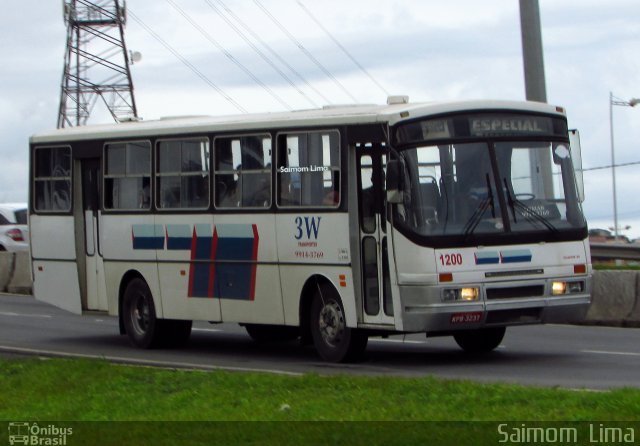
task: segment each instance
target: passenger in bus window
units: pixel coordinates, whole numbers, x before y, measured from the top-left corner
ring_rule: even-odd
[[[64,182],[54,182],[53,202],[53,206],[52,210],[61,210],[61,211],[70,209],[70,199],[68,190],[63,186],[65,186]],[[55,183],[57,183],[64,183],[61,185]]]
[[[249,206],[254,207],[270,207],[271,196],[270,183],[269,178],[265,175],[259,175],[263,178],[258,179],[258,186],[256,191],[253,195]]]
[[[326,193],[324,198],[323,201],[323,205],[328,206],[334,206],[338,204],[339,200],[339,194],[337,190],[330,190],[330,191]]]
[[[238,185],[238,181],[231,179],[231,180],[223,183],[224,187],[219,198],[219,206],[224,207],[238,207],[240,203],[239,189]],[[224,177],[231,177],[230,175]]]
[[[148,209],[150,206],[150,180],[147,178],[142,178],[142,188],[139,192],[139,208],[144,209]]]
[[[327,193],[326,191],[322,204],[326,206],[334,206],[338,205],[340,199],[339,188],[339,172],[335,171],[331,176],[333,180],[330,185]]]

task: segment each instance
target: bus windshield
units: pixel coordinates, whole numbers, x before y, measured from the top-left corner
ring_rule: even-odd
[[[418,237],[435,238],[446,236],[450,244],[454,236],[458,245],[497,243],[506,236],[535,236],[537,241],[566,239],[578,237],[586,226],[578,199],[568,143],[535,139],[510,141],[506,138],[498,140],[426,145],[405,149],[400,152],[404,162],[406,183],[404,187],[404,202],[396,207],[395,220],[402,229]]]

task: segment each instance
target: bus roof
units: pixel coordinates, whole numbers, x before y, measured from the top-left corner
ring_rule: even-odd
[[[536,112],[564,115],[564,109],[539,102],[474,100],[470,101],[419,103],[409,103],[385,105],[359,105],[327,106],[323,108],[297,111],[223,116],[195,116],[175,117],[146,121],[132,121],[108,124],[81,126],[54,130],[33,135],[30,139],[30,144],[55,143],[99,139],[138,137],[216,132],[271,130],[281,128],[301,128],[329,126],[382,123],[394,125],[401,121],[453,112],[489,110],[525,110]]]

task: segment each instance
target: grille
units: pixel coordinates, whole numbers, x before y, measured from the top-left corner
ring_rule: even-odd
[[[518,298],[542,296],[544,295],[544,285],[533,285],[531,286],[526,286],[502,288],[488,288],[486,291],[487,300],[496,299],[501,299]]]

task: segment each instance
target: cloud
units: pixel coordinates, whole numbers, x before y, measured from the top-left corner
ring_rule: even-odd
[[[305,6],[390,93],[409,94],[413,101],[479,98],[523,99],[524,92],[517,2],[461,0],[454,2],[399,0],[326,0],[321,3],[302,0]],[[637,19],[637,0],[563,0],[540,0],[548,99],[567,108],[570,126],[581,129],[584,166],[592,167],[610,164],[609,91],[624,99],[640,96],[640,23]],[[0,156],[7,173],[0,176],[0,199],[20,200],[26,197],[28,162],[25,155],[29,135],[55,126],[66,34],[60,2],[24,0],[3,12],[0,45],[5,62],[0,77],[4,86],[0,101]],[[234,114],[237,110],[165,49],[129,15],[126,31],[128,48],[143,53],[143,60],[132,68],[139,110],[147,119],[176,114]],[[251,112],[283,110],[282,105],[241,71],[166,2],[139,0],[127,3],[130,10],[217,85]],[[355,66],[293,0],[259,0],[360,102],[384,103],[384,94]],[[312,105],[248,47],[204,0],[173,0],[240,61],[293,108],[308,108]],[[343,103],[351,101],[340,88],[323,74],[252,1],[223,1],[331,102]],[[614,107],[614,128],[616,159],[620,162],[640,161],[640,108]],[[585,171],[586,195],[585,212],[592,221],[611,220],[611,170]],[[619,213],[633,217],[640,206],[630,192],[636,189],[638,166],[618,168]],[[319,104],[325,103],[315,92],[285,69],[303,92]]]

